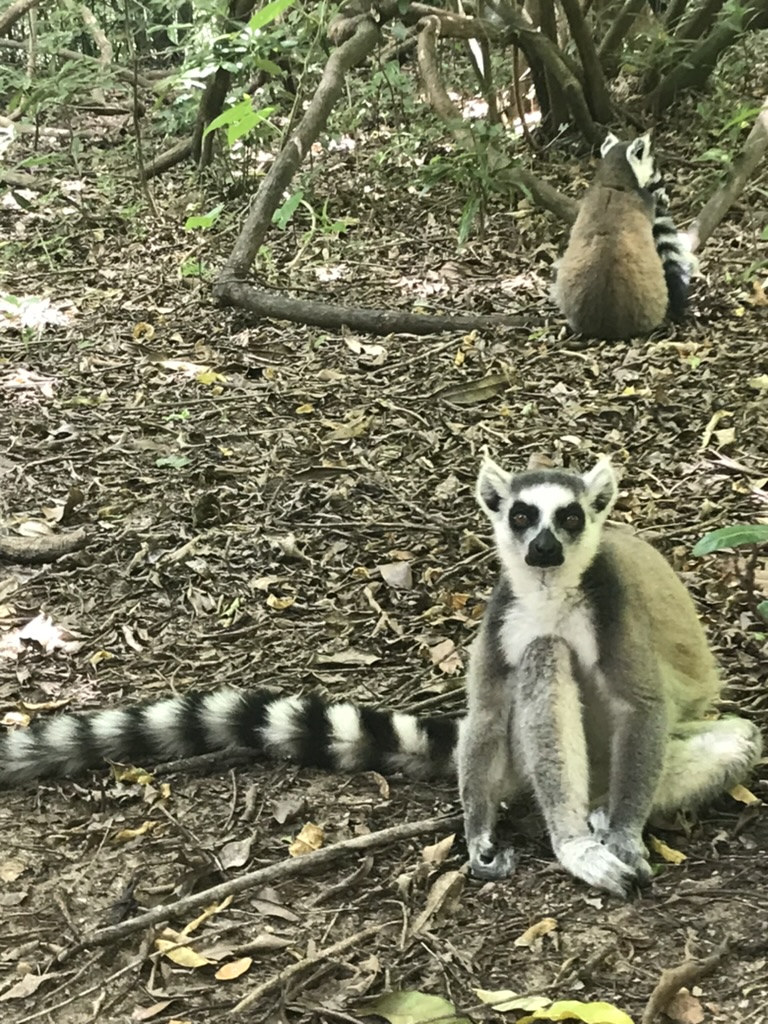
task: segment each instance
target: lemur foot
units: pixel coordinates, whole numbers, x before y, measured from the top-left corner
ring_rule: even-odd
[[[604,845],[591,836],[579,836],[569,838],[555,844],[555,852],[560,863],[569,873],[593,886],[603,889],[621,898],[626,898],[632,891],[637,881],[637,875],[634,869]]]
[[[498,847],[488,835],[483,835],[469,840],[468,845],[470,869],[473,877],[483,880],[495,881],[506,878],[513,874],[517,863],[517,856],[515,851],[511,846]]]
[[[598,808],[590,814],[589,825],[594,839],[631,869],[634,873],[638,884],[646,884],[652,876],[652,870],[648,861],[648,852],[640,832],[623,827],[617,828],[611,826],[608,814],[605,808]]]

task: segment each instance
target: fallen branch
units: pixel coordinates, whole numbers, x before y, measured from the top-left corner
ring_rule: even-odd
[[[193,147],[193,140],[191,137],[178,143],[158,156],[144,167],[145,179],[149,179],[162,173],[184,161],[191,155]]]
[[[0,559],[30,565],[50,563],[85,546],[88,536],[83,528],[69,533],[43,535],[31,537],[11,536],[0,536]]]
[[[674,996],[684,987],[689,988],[714,970],[720,963],[729,950],[729,941],[727,940],[711,955],[703,959],[687,959],[676,967],[663,970],[660,978],[649,999],[642,1016],[641,1024],[653,1024],[657,1016],[664,1011]]]
[[[702,247],[725,216],[735,200],[743,190],[747,182],[768,151],[768,98],[767,96],[739,155],[733,162],[726,180],[714,193],[707,202],[687,232],[692,253]]]
[[[166,921],[173,917],[182,918],[190,911],[208,903],[219,902],[226,897],[263,885],[279,883],[291,878],[312,873],[333,863],[349,853],[367,852],[393,843],[434,833],[449,832],[461,827],[462,820],[460,816],[430,818],[401,824],[366,835],[353,837],[304,856],[283,860],[180,899],[172,903],[156,907],[127,921],[91,932],[73,946],[57,955],[57,963],[65,962],[84,949],[108,945],[133,933]]]
[[[371,926],[310,955],[280,971],[276,976],[259,985],[239,1001],[231,1011],[235,1014],[239,1014],[250,1007],[274,989],[281,987],[293,977],[322,961],[329,959],[362,943],[399,922],[387,922],[382,924]]]
[[[221,304],[246,309],[259,317],[297,322],[322,328],[326,330],[338,331],[345,327],[357,332],[380,335],[395,334],[427,335],[448,331],[466,331],[504,327],[528,328],[532,322],[530,318],[502,315],[425,315],[403,311],[340,306],[319,301],[298,299],[260,289],[233,278],[225,279],[220,278],[215,287],[216,298]]]

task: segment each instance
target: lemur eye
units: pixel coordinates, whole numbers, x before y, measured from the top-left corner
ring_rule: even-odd
[[[581,517],[573,512],[566,517],[563,524],[566,530],[575,530],[581,527]]]
[[[530,520],[527,514],[520,512],[518,512],[511,517],[511,524],[513,528],[520,530],[526,529],[530,524]]]

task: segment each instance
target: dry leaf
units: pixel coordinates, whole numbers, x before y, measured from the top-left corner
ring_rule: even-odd
[[[381,660],[379,656],[371,653],[358,650],[351,648],[333,653],[320,653],[316,655],[314,661],[317,666],[329,665],[353,665],[366,666],[372,664]]]
[[[154,941],[156,949],[165,957],[178,965],[186,968],[197,969],[207,966],[212,962],[189,946],[184,945],[168,939],[158,938]]]
[[[762,800],[744,786],[739,784],[728,791],[732,798],[748,806],[761,804]]]
[[[237,868],[241,867],[249,861],[251,845],[254,837],[250,836],[242,840],[237,841],[233,841],[224,845],[220,851],[218,857],[220,863],[223,869]]]
[[[324,834],[323,829],[312,823],[306,823],[301,830],[299,834],[289,847],[289,854],[294,857],[302,856],[315,851],[322,847],[324,840]]]
[[[450,834],[435,844],[423,848],[422,853],[423,860],[427,863],[434,866],[438,866],[444,862],[451,850],[455,839],[455,834]]]
[[[9,989],[0,996],[0,1001],[8,1001],[16,999],[24,999],[35,993],[40,986],[44,981],[49,980],[56,975],[39,975],[32,973],[26,974]]]
[[[218,980],[234,980],[247,972],[252,965],[253,961],[251,957],[244,957],[229,963],[225,964],[216,971],[214,976]]]
[[[518,1020],[516,1024],[529,1024],[534,1021],[542,1020],[547,1021],[580,1021],[586,1024],[633,1024],[632,1020],[627,1014],[611,1004],[604,1002],[592,1002],[586,1003],[575,1000],[565,1000],[556,1002],[547,1008],[535,1011],[532,1015]]]
[[[479,989],[473,991],[481,1002],[491,1005],[496,1013],[510,1012],[514,1010],[522,1010],[530,1013],[549,1006],[551,1002],[549,998],[541,996],[521,996],[510,990],[500,990],[496,991]]]
[[[705,1019],[705,1012],[699,999],[693,996],[687,988],[681,988],[672,998],[664,1009],[664,1014],[678,1024],[701,1024]]]
[[[411,567],[409,563],[405,561],[399,561],[395,562],[376,566],[386,584],[395,589],[411,590],[413,586],[413,580]]]
[[[168,999],[156,1003],[148,1007],[143,1007],[134,1009],[131,1015],[131,1020],[140,1022],[150,1020],[164,1012],[170,1005],[173,1000]]]
[[[112,841],[118,843],[127,842],[146,834],[157,828],[160,822],[147,820],[142,825],[137,828],[130,828],[121,830],[113,836]]]
[[[663,859],[666,863],[675,864],[680,864],[687,860],[686,855],[680,851],[670,847],[665,842],[652,835],[648,837],[648,845],[651,850]]]
[[[292,596],[284,597],[279,597],[270,593],[266,600],[266,604],[273,609],[279,611],[285,610],[295,604],[296,598]]]
[[[437,666],[441,671],[449,675],[452,675],[460,671],[463,667],[460,655],[453,641],[449,639],[444,639],[429,649],[430,658],[433,665]]]
[[[434,917],[453,913],[458,905],[461,894],[466,883],[466,876],[463,872],[455,870],[446,872],[438,877],[432,886],[428,894],[424,910],[419,914],[412,924],[410,934],[415,935],[424,930]]]
[[[10,858],[0,863],[0,880],[4,882],[12,882],[19,878],[27,869],[28,865],[23,861],[18,858]]]
[[[514,945],[518,947],[532,947],[534,943],[545,935],[556,930],[558,926],[556,919],[547,917],[537,922],[531,926],[514,941]]]

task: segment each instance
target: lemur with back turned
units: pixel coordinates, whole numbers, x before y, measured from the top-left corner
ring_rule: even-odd
[[[585,475],[557,470],[530,471],[512,475],[486,459],[477,484],[478,501],[492,523],[501,573],[471,652],[467,676],[468,714],[464,719],[424,718],[305,695],[282,696],[269,690],[213,689],[134,706],[52,716],[0,735],[0,785],[22,785],[47,776],[62,777],[112,761],[144,764],[238,746],[252,747],[262,758],[285,758],[337,772],[400,771],[413,777],[458,774],[471,871],[482,879],[503,879],[515,868],[515,851],[497,844],[495,826],[500,807],[517,796],[532,793],[544,817],[557,859],[573,876],[622,896],[650,875],[642,833],[651,811],[695,808],[743,779],[761,755],[761,736],[747,719],[708,717],[722,687],[691,597],[668,563],[646,541],[605,523],[618,491],[613,469],[603,460]]]
[[[694,258],[682,240],[668,214],[666,192],[655,166],[649,135],[644,135],[629,143],[622,143],[610,133],[601,147],[601,159],[595,177],[580,206],[564,255],[558,264],[553,296],[573,331],[598,339],[619,340],[647,334],[659,327],[667,315],[679,321],[685,310]]]

